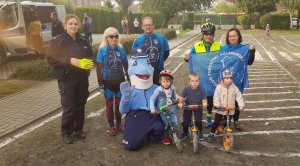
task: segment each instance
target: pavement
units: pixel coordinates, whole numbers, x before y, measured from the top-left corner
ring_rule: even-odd
[[[18,93],[8,96],[4,98],[0,99],[0,139],[1,139],[28,126],[33,123],[61,110],[60,97],[58,92],[58,88],[57,81],[53,80],[34,87]],[[200,29],[196,29],[188,32],[168,41],[171,50],[175,48],[180,44],[194,37],[200,33]],[[89,79],[89,89],[91,94],[97,90],[98,86],[96,72],[94,67],[91,71]],[[100,41],[102,35],[95,35],[94,42],[96,43]]]

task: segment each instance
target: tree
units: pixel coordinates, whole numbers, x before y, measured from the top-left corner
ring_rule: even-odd
[[[114,0],[117,2],[121,9],[123,14],[123,16],[127,16],[128,12],[129,5],[130,6],[133,2],[135,0]]]
[[[104,0],[104,7],[111,9],[115,6],[112,4],[112,0]]]
[[[295,11],[296,10],[297,10],[298,16],[297,15],[298,19],[297,24],[297,29],[299,29],[299,25],[300,13],[300,0],[280,0],[279,3],[283,6],[287,8],[290,14],[290,27],[292,30],[292,16]]]
[[[217,13],[223,13],[221,12],[228,13],[236,13],[237,11],[237,9],[235,5],[228,5],[227,3],[223,2],[220,3],[215,7],[214,11]]]
[[[269,1],[263,0],[237,0],[236,2],[237,8],[238,8],[245,12],[248,17],[248,27],[250,27],[251,21],[251,19],[254,14],[254,13],[258,13],[259,17],[263,15],[264,14],[274,11],[276,11],[276,0],[267,0]]]
[[[142,0],[142,9],[147,12],[156,12],[160,13],[164,15],[165,19],[162,25],[162,28],[166,28],[167,26],[168,21],[173,17],[179,12],[186,11],[194,11],[201,10],[206,7],[209,7],[211,3],[214,0],[201,0],[203,1],[195,0]]]

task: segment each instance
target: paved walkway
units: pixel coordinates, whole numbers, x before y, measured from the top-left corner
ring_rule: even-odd
[[[19,93],[0,99],[0,139],[11,133],[28,125],[56,111],[61,108],[60,100],[60,96],[58,92],[58,88],[56,80],[53,80]],[[175,38],[176,39],[169,40],[170,49],[174,49],[179,43],[183,43],[193,37],[199,34],[200,30],[194,30],[186,33],[180,36],[179,39]],[[95,91],[98,86],[95,69],[92,69],[90,77],[90,82],[89,91]]]

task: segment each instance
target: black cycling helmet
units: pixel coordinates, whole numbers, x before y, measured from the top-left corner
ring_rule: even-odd
[[[215,34],[215,32],[216,28],[214,24],[210,22],[208,22],[201,25],[201,30],[202,34],[208,33]]]

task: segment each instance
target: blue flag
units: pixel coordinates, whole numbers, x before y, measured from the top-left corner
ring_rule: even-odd
[[[200,87],[206,91],[207,96],[213,96],[216,87],[222,79],[222,73],[226,68],[232,71],[234,79],[234,83],[239,89],[243,94],[244,88],[249,87],[247,68],[247,66],[249,55],[249,45],[241,45],[241,44],[233,48],[222,51],[202,53],[195,54],[197,53],[190,54],[189,67],[190,73],[194,72],[200,74]]]

